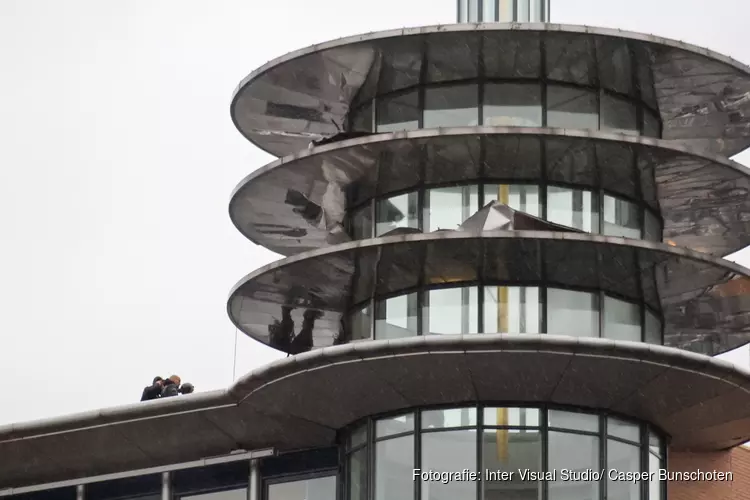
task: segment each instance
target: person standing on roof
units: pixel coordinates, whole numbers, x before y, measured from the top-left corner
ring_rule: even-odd
[[[145,401],[149,400],[158,399],[162,393],[164,380],[158,376],[153,379],[152,385],[144,388],[142,394],[141,401]]]
[[[179,395],[179,389],[181,382],[180,376],[175,375],[171,375],[168,379],[164,381],[163,388],[161,392],[161,398],[170,397]]]

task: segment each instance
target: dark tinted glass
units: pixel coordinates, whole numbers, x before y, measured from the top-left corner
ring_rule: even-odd
[[[367,448],[363,448],[349,455],[348,459],[347,496],[348,500],[367,500],[367,480],[368,476],[367,465]]]
[[[288,453],[275,457],[263,460],[261,463],[261,475],[265,478],[284,475],[309,473],[313,471],[318,471],[337,468],[339,463],[338,449],[334,448],[326,448],[294,453]]]
[[[173,490],[176,495],[182,496],[188,493],[192,495],[217,490],[227,490],[247,487],[249,480],[249,462],[243,461],[221,464],[205,467],[185,469],[173,472],[172,478]]]
[[[547,118],[547,126],[552,127],[587,129],[598,129],[599,120],[596,103],[596,96],[594,92],[570,87],[556,86],[550,85],[548,89],[547,100],[548,109]]]
[[[474,83],[454,86],[429,88],[425,90],[425,99],[424,128],[443,127],[478,126],[478,87]]]
[[[11,500],[76,500],[76,487],[68,487],[66,488],[60,488],[29,493],[0,498]]]
[[[420,112],[418,102],[418,93],[416,91],[389,97],[383,97],[378,100],[377,111],[377,132],[388,132],[417,129],[419,125]]]
[[[156,500],[160,499],[162,486],[161,481],[161,474],[151,474],[153,475],[139,476],[109,481],[93,483],[86,485],[86,500],[114,500],[129,499]]]

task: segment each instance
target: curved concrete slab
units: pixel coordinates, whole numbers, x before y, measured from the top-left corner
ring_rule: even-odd
[[[349,342],[350,329],[342,322],[347,312],[371,299],[400,294],[433,284],[546,284],[553,287],[595,289],[660,310],[664,318],[664,338],[667,345],[712,355],[727,351],[750,341],[750,301],[748,295],[734,290],[735,279],[750,276],[750,269],[702,253],[658,243],[577,233],[526,231],[459,232],[446,231],[427,234],[411,234],[358,241],[296,255],[258,269],[239,282],[231,292],[227,305],[230,318],[239,329],[254,339],[283,350],[290,348],[279,339],[279,330],[293,337],[296,352]],[[290,311],[285,324],[284,310]]]
[[[585,86],[600,82],[602,87],[637,98],[660,112],[663,125],[663,138],[685,141],[699,148],[730,156],[744,150],[750,143],[750,68],[730,58],[696,46],[655,36],[594,27],[539,23],[504,24],[494,23],[465,23],[385,31],[343,38],[295,51],[269,62],[246,77],[236,90],[231,107],[231,115],[238,130],[257,146],[276,156],[284,156],[305,148],[311,140],[333,135],[344,128],[350,109],[378,95],[418,85],[480,78],[546,80]]]
[[[228,454],[234,451],[275,447],[279,452],[336,445],[336,431],[362,417],[420,406],[477,402],[571,405],[609,411],[654,423],[670,437],[672,450],[708,451],[728,448],[750,439],[750,373],[727,362],[671,348],[636,343],[543,335],[473,335],[469,336],[437,336],[350,344],[317,350],[280,360],[248,374],[226,390],[106,409],[26,424],[0,427],[0,490],[202,459]]]
[[[252,241],[283,255],[290,255],[346,241],[350,238],[340,230],[347,204],[359,205],[374,197],[381,197],[389,193],[449,182],[514,182],[538,182],[542,178],[592,189],[600,188],[628,199],[642,200],[664,218],[663,237],[676,245],[720,256],[735,252],[750,244],[750,169],[721,156],[693,150],[667,141],[600,132],[537,128],[497,127],[463,127],[380,134],[321,146],[280,159],[254,172],[243,180],[234,191],[229,206],[230,217],[237,228]],[[317,209],[314,218],[291,198],[296,193]],[[501,163],[481,160],[494,157],[505,159]]]

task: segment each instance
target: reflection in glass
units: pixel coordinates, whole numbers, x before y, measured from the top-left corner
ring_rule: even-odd
[[[540,412],[538,408],[508,408],[501,407],[497,408],[485,408],[483,414],[483,426],[504,426],[527,427],[538,427],[540,424]]]
[[[446,230],[456,230],[461,224],[478,210],[478,185],[473,185],[430,189],[425,192],[424,224],[428,231]]]
[[[426,88],[425,95],[424,128],[462,126],[478,126],[478,85],[466,85]]]
[[[610,470],[615,470],[619,473],[637,473],[641,471],[640,464],[640,447],[609,439],[607,442],[607,468]],[[640,486],[637,482],[632,481],[614,480],[608,478],[607,483],[607,500],[639,500],[640,496],[639,494]]]
[[[485,287],[484,292],[483,332],[488,333],[541,333],[541,317],[539,293],[539,289],[535,287],[514,287],[501,286],[497,287]]]
[[[414,435],[401,437],[377,442],[375,446],[375,500],[408,499],[413,498],[414,486],[413,474],[414,466]],[[336,500],[334,495],[325,500]]]
[[[423,328],[424,334],[471,334],[479,332],[478,323],[478,291],[476,287],[460,287],[456,288],[437,289],[426,292],[423,307]]]
[[[484,201],[485,205],[492,201],[498,201],[516,210],[522,211],[536,217],[542,217],[542,205],[539,192],[539,187],[536,185],[484,185]]]
[[[603,91],[601,95],[600,129],[629,134],[638,134],[638,129],[636,109],[634,104],[628,101],[613,96]]]
[[[503,22],[507,23],[509,22],[513,22],[513,15],[514,17],[513,8],[513,4],[514,0],[499,0],[498,9],[498,16],[499,22]]]
[[[427,410],[423,411],[421,415],[422,416],[421,423],[422,429],[451,428],[473,426],[477,426],[477,413],[476,408],[472,407],[466,408],[455,408],[449,409]]]
[[[347,500],[367,500],[367,480],[368,476],[367,467],[367,448],[363,448],[351,454],[348,460],[348,491]]]
[[[458,18],[458,22],[461,23],[467,22],[468,16],[468,0],[459,0],[458,7],[459,13]]]
[[[497,0],[483,0],[483,10],[482,15],[483,21],[488,22],[494,22],[496,18],[496,4]]]
[[[400,227],[418,228],[418,194],[415,192],[405,194],[396,196],[378,202],[376,208],[376,231],[375,235],[379,236]]]
[[[416,91],[406,93],[391,97],[386,97],[378,100],[377,105],[377,132],[394,132],[406,130],[414,130],[419,128],[419,121],[420,115],[418,95]]]
[[[648,309],[645,310],[645,324],[644,341],[652,344],[663,345],[662,332],[662,324],[658,316]]]
[[[351,431],[348,436],[347,445],[347,450],[355,448],[366,443],[367,437],[367,425],[360,425]]]
[[[408,413],[399,416],[382,418],[376,421],[375,433],[375,437],[379,438],[402,433],[414,431],[414,413]]]
[[[651,241],[661,242],[663,238],[662,237],[661,225],[657,217],[652,214],[649,210],[644,210],[644,239]]]
[[[477,437],[475,429],[464,430],[423,433],[421,452],[422,461],[421,466],[422,470],[429,471],[453,473],[467,468],[471,471],[477,471]],[[434,481],[422,481],[421,488],[421,500],[446,500],[467,499],[475,497],[477,489],[475,481],[451,481],[446,484]]]
[[[392,339],[417,336],[417,293],[398,296],[376,303],[375,339]]]
[[[614,340],[641,342],[641,328],[640,307],[636,304],[620,300],[610,297],[605,297],[604,302],[604,333],[603,337]]]
[[[548,426],[550,427],[591,432],[599,432],[599,420],[596,415],[584,413],[555,410],[549,410],[548,415]]]
[[[607,417],[607,433],[608,435],[631,441],[638,442],[640,441],[640,427],[636,424],[632,422],[626,421],[613,417]]]
[[[547,91],[547,127],[589,129],[599,129],[599,120],[595,92],[568,87],[549,85]]]
[[[598,295],[593,293],[550,288],[547,291],[547,333],[565,335],[585,337],[599,337],[599,318]]]
[[[659,120],[649,109],[645,109],[643,113],[643,135],[651,137],[660,138],[661,136],[660,125]]]
[[[603,234],[611,236],[618,236],[637,239],[641,239],[641,233],[639,215],[640,210],[636,205],[627,201],[607,195],[603,197]]]
[[[649,485],[649,500],[662,500],[662,485],[659,479],[659,472],[661,468],[661,462],[660,458],[651,453],[648,454],[650,478]]]
[[[558,470],[567,469],[576,473],[582,473],[590,469],[599,471],[599,438],[595,436],[572,434],[550,431],[548,438],[548,464],[549,470]],[[555,481],[549,481],[549,499],[560,500],[599,500],[599,483],[595,481],[577,480],[563,480],[559,472]]]
[[[530,22],[530,0],[516,0],[517,12],[517,22]]]
[[[356,211],[351,218],[351,223],[352,237],[356,240],[372,238],[372,221],[370,211],[370,205]]]
[[[542,119],[541,88],[539,84],[487,84],[485,87],[483,113],[484,125],[498,126],[542,127]]]
[[[468,22],[479,22],[479,0],[468,0],[469,4],[469,9]]]
[[[372,318],[370,305],[354,312],[351,316],[351,339],[356,340],[369,339],[372,335]]]
[[[239,489],[227,490],[201,494],[180,496],[180,500],[247,500],[247,488],[241,488]],[[273,485],[269,487],[269,500],[304,500],[294,496],[285,497],[283,492],[279,493],[278,491],[274,492],[277,496],[271,497],[271,489]],[[159,495],[154,498],[161,498],[161,496]],[[323,499],[317,498],[314,500],[321,500]]]
[[[495,476],[495,478],[489,477],[487,481],[482,481],[482,493],[481,500],[501,500],[507,498],[515,500],[536,500],[540,498],[541,482],[528,480],[524,481],[518,470],[542,471],[542,445],[541,434],[538,430],[530,429],[485,429],[482,433],[482,470],[514,472],[510,480]]]
[[[272,484],[268,486],[268,496],[267,500],[330,500],[335,499],[336,493],[336,476],[327,476],[298,481],[291,481],[280,483]],[[246,500],[247,497],[235,497],[239,500]]]
[[[552,186],[548,186],[547,191],[547,221],[574,228],[591,233],[599,233],[599,222],[598,195],[589,191]]]

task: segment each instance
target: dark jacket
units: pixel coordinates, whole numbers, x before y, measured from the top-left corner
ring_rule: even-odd
[[[162,386],[158,384],[154,384],[151,386],[145,387],[142,394],[141,401],[153,400],[161,397],[162,390]]]
[[[161,391],[161,398],[167,397],[178,396],[179,394],[179,388],[174,382],[170,381],[165,381],[165,385]]]

